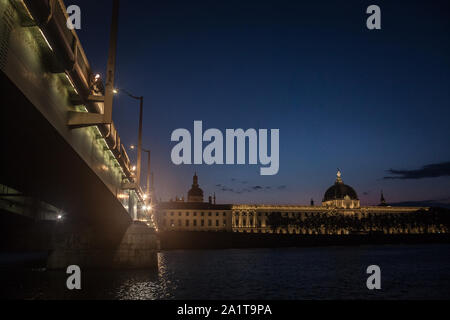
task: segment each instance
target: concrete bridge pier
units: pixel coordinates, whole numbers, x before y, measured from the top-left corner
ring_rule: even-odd
[[[81,268],[148,268],[157,267],[157,240],[154,231],[145,224],[132,223],[121,233],[112,234],[106,239],[103,233],[100,239],[99,235],[99,231],[93,228],[70,225],[57,225],[52,234],[47,263],[47,269],[64,269],[71,265],[77,265]]]

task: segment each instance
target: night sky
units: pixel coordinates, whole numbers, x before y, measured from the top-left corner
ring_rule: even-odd
[[[269,203],[308,204],[311,197],[319,204],[325,191],[334,181],[337,168],[341,168],[344,182],[354,187],[363,204],[378,204],[381,188],[388,202],[431,200],[450,203],[450,92],[450,5],[448,1],[242,1],[172,1],[130,1],[121,1],[116,86],[145,97],[144,124],[144,147],[153,150],[152,160],[157,197],[166,200],[177,195],[186,195],[196,170],[206,197],[216,191],[218,203]],[[184,127],[193,132],[193,120],[202,120],[204,129],[249,128],[280,128],[280,170],[276,176],[259,176],[260,165],[174,166],[170,158],[170,151],[175,144],[169,140],[172,130]],[[112,2],[108,0],[85,1],[65,0],[66,5],[75,4],[81,6],[82,28],[78,33],[94,72],[105,75]],[[137,144],[138,102],[120,93],[115,100],[113,115],[114,121],[125,144]],[[382,30],[369,31],[366,27],[366,8],[372,4],[380,5],[382,14]],[[129,151],[131,158],[137,158],[133,151]]]

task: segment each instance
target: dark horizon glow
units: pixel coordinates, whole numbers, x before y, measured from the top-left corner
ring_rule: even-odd
[[[268,203],[309,204],[311,197],[319,204],[327,188],[334,183],[337,166],[341,169],[344,183],[351,185],[357,192],[362,204],[377,204],[382,189],[388,202],[431,200],[449,202],[450,179],[444,168],[450,160],[449,140],[450,136],[450,41],[449,1],[376,1],[382,12],[382,30],[370,31],[365,28],[366,9],[372,1],[210,1],[121,1],[117,69],[117,87],[145,97],[144,124],[144,147],[152,149],[152,162],[158,198],[165,200],[186,194],[192,182],[192,176],[196,171],[206,198],[215,191],[218,203]],[[205,128],[256,128],[280,128],[280,172],[274,176],[259,176],[259,166],[174,166],[170,159],[171,148],[170,135],[177,127],[193,131],[193,120],[202,120]],[[82,29],[78,33],[93,70],[103,75],[106,66],[111,10],[111,1],[65,0],[66,5],[75,4],[80,6],[82,14]],[[114,103],[113,118],[126,145],[137,143],[138,103],[119,93]],[[443,163],[444,173],[427,174],[419,171]],[[384,179],[396,173],[417,175],[412,179]],[[146,164],[144,160],[142,178],[145,182]],[[135,159],[133,151],[128,152]]]

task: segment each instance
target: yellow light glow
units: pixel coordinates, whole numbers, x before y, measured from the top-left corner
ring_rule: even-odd
[[[67,73],[65,73],[66,78],[69,82],[73,88],[75,88],[74,84],[71,79]]]
[[[51,50],[52,52],[53,50],[53,49],[46,37],[41,29],[39,27],[39,30],[47,45]]]
[[[28,15],[30,19],[34,20],[31,13],[26,5],[23,0],[21,0],[22,5],[23,5],[26,10],[27,14]]]

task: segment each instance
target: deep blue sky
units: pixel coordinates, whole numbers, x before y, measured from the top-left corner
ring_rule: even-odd
[[[158,197],[165,199],[186,194],[194,171],[198,171],[200,183],[206,196],[215,191],[219,202],[244,203],[308,203],[311,197],[319,204],[327,187],[334,183],[337,166],[342,169],[344,182],[355,188],[363,204],[377,204],[382,188],[389,203],[410,200],[450,199],[450,179],[447,165],[432,178],[408,179],[385,179],[389,169],[415,170],[427,165],[448,162],[450,158],[449,140],[450,136],[450,13],[448,1],[233,1],[136,1],[121,2],[117,70],[117,86],[145,96],[144,146],[153,150],[153,166]],[[178,128],[186,128],[193,132],[193,120],[202,120],[205,128],[280,128],[280,170],[277,176],[259,176],[259,166],[176,166],[171,163],[170,151],[174,144],[170,140],[171,131]],[[65,0],[66,5],[78,4],[82,12],[82,29],[78,32],[93,70],[104,75],[106,64],[112,1],[106,0],[88,1]],[[122,94],[115,100],[114,119],[123,140],[128,144],[137,143],[138,104]],[[382,13],[382,30],[370,31],[366,28],[366,7],[372,4],[380,5]]]

